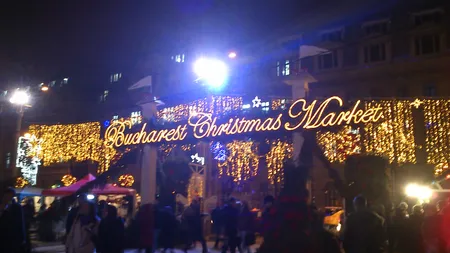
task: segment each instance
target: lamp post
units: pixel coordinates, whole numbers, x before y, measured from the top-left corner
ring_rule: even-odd
[[[17,106],[18,117],[17,120],[16,126],[15,137],[14,141],[15,141],[11,164],[12,174],[11,174],[13,178],[17,177],[18,176],[18,172],[16,167],[17,161],[17,154],[18,140],[19,140],[22,123],[22,121],[24,113],[24,106],[28,105],[30,101],[30,95],[25,91],[17,89],[13,94],[10,99],[10,103]]]
[[[226,83],[229,73],[228,67],[226,63],[220,60],[211,58],[199,58],[194,64],[194,69],[193,67],[194,72],[197,76],[197,81],[201,81],[205,85],[211,88],[215,89],[219,89]]]

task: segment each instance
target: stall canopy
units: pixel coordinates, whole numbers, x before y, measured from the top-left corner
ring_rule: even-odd
[[[89,174],[83,178],[75,183],[69,186],[52,189],[47,189],[42,191],[42,195],[45,196],[53,196],[57,197],[66,196],[76,193],[83,185],[96,179],[92,174]]]
[[[18,189],[16,187],[16,194],[21,196],[24,197],[40,196],[42,193],[42,189],[33,187],[24,187],[26,188]]]
[[[115,186],[111,184],[107,184],[105,187],[101,188],[94,188],[92,191],[93,194],[98,195],[133,195],[135,192],[135,190],[133,189],[126,188]]]
[[[43,190],[42,193],[43,196],[53,196],[58,197],[67,196],[76,193],[82,186],[91,181],[95,180],[95,177],[90,174],[85,177],[77,182],[69,186],[52,189]],[[136,192],[134,189],[124,188],[112,185],[113,184],[108,184],[103,187],[96,188],[92,189],[91,193],[97,195],[132,195]]]

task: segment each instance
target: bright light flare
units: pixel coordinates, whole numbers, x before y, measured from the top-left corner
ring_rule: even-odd
[[[197,76],[199,80],[203,80],[206,84],[214,88],[218,88],[222,86],[225,82],[227,78],[228,74],[228,68],[226,64],[220,60],[203,58],[198,60],[194,63],[194,72]]]
[[[228,55],[229,58],[232,59],[236,58],[237,57],[237,53],[235,52],[230,52]]]
[[[89,194],[86,196],[87,200],[94,200],[95,196],[91,194]]]
[[[432,190],[428,187],[415,184],[410,184],[406,186],[405,192],[407,196],[416,198],[420,200],[429,200],[432,196]]]
[[[28,93],[24,91],[18,90],[16,91],[15,91],[9,101],[13,104],[21,105],[25,105],[29,103],[30,99],[30,97]]]
[[[47,86],[42,86],[41,89],[41,91],[45,91],[44,92],[49,90],[49,87]]]

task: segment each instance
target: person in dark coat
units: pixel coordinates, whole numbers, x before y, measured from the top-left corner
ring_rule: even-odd
[[[66,234],[69,234],[70,231],[75,219],[77,216],[79,209],[79,207],[80,205],[88,202],[87,196],[84,194],[78,195],[77,204],[79,204],[71,208],[68,214],[66,221]]]
[[[125,233],[124,222],[117,214],[117,208],[111,205],[107,205],[102,211],[102,219],[100,223],[98,231],[97,252],[102,253],[123,253],[124,249]]]
[[[146,253],[150,253],[153,251],[154,229],[154,206],[151,204],[145,204],[141,206],[139,211],[136,216],[136,221],[138,225],[138,232],[136,236],[140,237],[139,238],[138,243],[140,249],[145,249]]]
[[[357,196],[353,201],[355,212],[349,215],[347,219],[344,234],[344,248],[346,253],[380,253],[384,252],[386,237],[384,226],[384,219],[380,216],[367,208],[367,200],[361,196]]]
[[[241,245],[241,249],[243,253],[246,252],[250,253],[250,247],[254,242],[253,243],[254,235],[254,217],[252,213],[249,208],[249,206],[247,202],[243,202],[242,208],[239,214],[238,221],[238,227],[240,238]]]
[[[175,234],[177,227],[177,221],[172,209],[170,206],[166,206],[163,210],[161,210],[160,216],[161,222],[160,245],[163,250],[163,252],[165,252],[169,249],[172,253],[173,252],[174,246],[174,240]]]
[[[215,240],[214,249],[218,249],[219,247],[220,238],[222,234],[223,224],[222,209],[220,205],[217,205],[215,209],[211,212],[211,219],[213,223],[212,226],[213,233],[215,236]]]
[[[224,222],[224,230],[226,238],[226,241],[222,249],[222,253],[226,253],[229,248],[231,253],[235,253],[237,248],[239,247],[238,229],[239,211],[236,206],[236,200],[232,197],[224,208],[223,212]]]
[[[30,230],[33,223],[34,222],[35,210],[34,200],[31,198],[27,200],[25,205],[23,208],[23,213],[25,225],[26,239],[26,250],[27,252],[31,252],[31,245]]]
[[[203,252],[204,253],[208,252],[206,242],[204,238],[203,233],[202,216],[200,212],[200,206],[198,201],[194,200],[191,204],[183,213],[183,218],[182,216],[183,221],[187,226],[187,232],[188,230],[184,251],[187,252],[190,247],[197,241],[201,243]]]
[[[26,237],[25,234],[25,226],[22,209],[21,205],[14,200],[15,192],[14,188],[8,188],[4,193],[0,203],[0,252],[5,253],[18,253],[24,250]]]
[[[274,204],[275,200],[273,196],[269,195],[264,198],[264,208],[265,208],[262,214],[262,234],[264,238],[269,230],[270,231],[274,227],[275,215],[275,211]]]

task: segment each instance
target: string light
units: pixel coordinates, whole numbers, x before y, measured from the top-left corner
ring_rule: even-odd
[[[386,156],[390,162],[394,162],[398,164],[411,163],[416,163],[415,148],[413,122],[411,107],[411,102],[407,101],[385,100],[387,101],[371,101],[366,103],[366,108],[382,108],[382,123],[369,123],[364,126],[364,130],[365,134],[364,139],[364,147],[366,152]]]
[[[269,152],[265,155],[267,165],[268,173],[268,179],[271,184],[283,182],[284,178],[284,174],[283,167],[286,160],[292,158],[293,152],[293,144],[289,142],[278,140],[271,142],[271,148]]]
[[[41,141],[40,146],[41,149],[39,153],[38,158],[42,160],[45,167],[55,163],[60,163],[67,162],[72,159],[78,162],[91,160],[99,163],[98,173],[102,173],[108,170],[111,164],[111,161],[117,152],[113,147],[108,147],[103,140],[100,139],[100,122],[89,122],[89,123],[62,125],[31,125],[29,128],[29,133]]]
[[[16,179],[15,188],[23,188],[28,185],[29,185],[29,183],[26,179],[22,177],[19,177]]]
[[[64,186],[69,186],[77,182],[77,179],[73,176],[69,174],[67,174],[62,177],[61,182],[62,182]]]
[[[191,177],[190,177],[187,191],[188,193],[188,203],[190,203],[196,198],[203,197],[204,180],[204,176],[199,173],[195,172],[193,172]]]
[[[425,147],[427,154],[427,163],[436,165],[443,164],[448,164],[449,160],[450,146],[450,100],[433,100],[423,100],[423,107],[426,132],[426,142]]]
[[[191,115],[198,113],[207,113],[222,114],[230,111],[237,110],[241,110],[243,101],[242,97],[220,96],[213,96],[209,98],[211,99],[206,98],[200,99],[186,104],[182,104],[162,109],[157,112],[157,117],[166,121],[171,122],[178,122],[186,119]]]
[[[354,129],[350,126],[346,126],[336,133],[321,131],[317,133],[317,142],[322,149],[326,158],[331,162],[344,163],[347,157],[353,154],[357,154],[361,152],[361,135],[359,129],[360,128]]]
[[[100,156],[98,144],[98,140],[100,140],[100,123],[97,122],[77,124],[65,125],[31,125],[29,129],[29,133],[43,140],[41,146],[42,150],[40,158],[43,160],[43,165],[46,166],[56,163],[66,162],[74,158],[77,162],[89,160],[98,161]]]
[[[135,180],[133,176],[129,174],[123,174],[125,175],[121,175],[118,180],[119,184],[123,187],[130,187],[134,184]]]
[[[254,141],[251,140],[247,141],[234,141],[226,145],[226,147],[229,152],[227,159],[223,162],[218,164],[219,176],[231,176],[235,182],[239,182],[247,180],[252,177],[256,176],[258,172],[259,160],[258,151],[258,147]]]
[[[282,98],[284,99],[273,99],[271,102],[271,109],[274,110],[282,110],[286,109],[287,105],[288,104],[292,102],[292,101]]]

